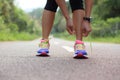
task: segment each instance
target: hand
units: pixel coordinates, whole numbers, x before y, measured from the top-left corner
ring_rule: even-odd
[[[83,36],[86,37],[87,37],[92,30],[90,23],[90,22],[83,20],[82,26],[83,30],[82,28]]]
[[[74,34],[73,23],[72,19],[71,18],[67,20],[66,21],[66,28],[69,34],[72,34],[70,35]]]

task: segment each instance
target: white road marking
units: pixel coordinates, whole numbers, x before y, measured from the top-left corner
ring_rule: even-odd
[[[74,51],[73,47],[65,46],[63,46],[61,47],[65,49],[69,52],[74,52]]]

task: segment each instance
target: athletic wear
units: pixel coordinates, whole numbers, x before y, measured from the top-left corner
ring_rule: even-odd
[[[69,0],[71,6],[72,12],[79,9],[84,9],[83,6],[83,0]]]
[[[74,58],[85,58],[86,57],[87,59],[87,51],[86,53],[84,42],[79,40],[76,40],[74,47],[75,53],[74,54]]]
[[[47,0],[47,1],[46,5],[44,9],[51,11],[56,12],[58,6],[55,0]]]
[[[41,48],[36,52],[38,53],[37,56],[48,56],[49,54],[49,40],[41,40],[41,42],[39,46]]]
[[[72,11],[72,12],[79,9],[84,9],[83,6],[83,0],[69,0]],[[47,0],[47,2],[45,8],[47,10],[51,11],[56,12],[56,11],[58,7],[58,6],[55,0]]]

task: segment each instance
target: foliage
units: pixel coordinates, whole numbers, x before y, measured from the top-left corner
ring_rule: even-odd
[[[103,37],[105,38],[101,37],[92,37],[90,36],[86,37],[82,38],[85,40],[83,41],[95,42],[99,42],[112,43],[119,43],[120,45],[120,34],[117,35],[117,36],[113,38],[114,37]],[[75,41],[76,37],[75,39],[75,35],[69,35],[66,31],[62,33],[59,33],[53,34],[55,37],[60,38],[67,40]]]
[[[43,9],[39,8],[38,8],[36,9],[35,9],[31,12],[28,14],[33,18],[39,20],[42,15]]]
[[[108,18],[105,22],[104,20],[100,20],[93,22],[93,26],[92,24],[93,30],[91,36],[94,37],[109,37],[107,36],[111,37],[109,36],[114,37],[120,34],[120,18],[118,17],[116,18]]]
[[[9,28],[11,32],[18,32],[18,26],[16,24],[10,23],[8,25],[8,30]]]
[[[120,7],[119,3],[120,5],[120,0],[94,0],[93,14],[93,16],[96,15],[94,16],[98,18],[105,19],[115,17],[116,17],[120,16]]]
[[[19,32],[13,33],[3,32],[4,31],[0,32],[0,41],[9,41],[22,40],[32,40],[36,38],[38,38],[38,36],[37,35],[24,32],[18,33]]]
[[[28,33],[33,34],[38,34],[36,33],[41,32],[41,30],[38,26],[40,25],[36,25],[38,24],[27,14],[25,12],[14,5],[14,0],[0,0],[0,33],[1,31],[3,35],[4,32],[6,35],[6,32],[9,34],[19,33],[26,32],[27,35],[27,33],[30,34]],[[3,37],[1,36],[0,36],[1,38]]]

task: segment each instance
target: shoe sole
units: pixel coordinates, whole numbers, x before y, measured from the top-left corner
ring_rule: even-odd
[[[45,52],[40,53],[42,54],[38,54],[35,56],[44,57],[49,57],[49,55]]]
[[[73,57],[75,59],[88,59],[88,57],[87,56],[82,54],[83,53],[78,53],[80,54],[76,54],[78,55]]]

